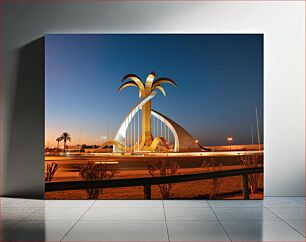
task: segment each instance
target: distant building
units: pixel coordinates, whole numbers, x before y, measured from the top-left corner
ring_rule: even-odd
[[[68,146],[67,144],[66,148],[66,152],[80,152],[82,148],[82,146],[80,145]]]
[[[83,145],[82,147],[82,151],[83,149],[85,153],[91,153],[96,151],[99,147],[100,146],[94,145]]]
[[[113,153],[113,145],[104,145],[106,146],[101,146],[95,151],[98,153]]]
[[[60,153],[64,150],[60,148],[58,150],[57,147],[55,147],[47,148],[49,147],[45,148],[45,154],[54,154],[52,155]]]
[[[96,145],[89,145],[84,144],[80,145],[76,145],[66,146],[66,152],[78,152],[91,153],[95,152],[100,153],[109,153],[113,151],[113,146],[111,145],[107,145],[103,147]]]

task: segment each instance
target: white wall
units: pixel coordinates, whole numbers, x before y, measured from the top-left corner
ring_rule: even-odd
[[[301,196],[305,194],[305,82],[305,9],[304,2],[277,1],[265,2],[247,1],[223,2],[219,1],[169,2],[158,1],[154,2],[90,2],[84,3],[78,1],[58,3],[21,3],[15,2],[3,4],[3,58],[3,115],[2,160],[3,186],[2,195],[10,195],[15,196],[27,194],[43,194],[43,152],[39,143],[43,138],[43,134],[33,143],[31,151],[22,149],[22,144],[31,138],[20,135],[20,149],[14,150],[10,147],[12,138],[11,125],[13,116],[17,82],[16,73],[18,66],[18,52],[19,48],[40,37],[47,33],[264,33],[264,48],[265,53],[264,86],[265,164],[265,195],[270,196]],[[9,154],[22,151],[33,152],[27,156]],[[42,120],[41,117],[32,116],[33,120]],[[44,123],[39,121],[42,128]]]

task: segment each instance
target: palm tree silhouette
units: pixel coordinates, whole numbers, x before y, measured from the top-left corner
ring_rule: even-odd
[[[59,143],[62,139],[61,135],[60,137],[59,137],[55,140],[58,142],[57,149],[58,151],[59,149]]]
[[[66,151],[66,142],[69,141],[71,142],[71,135],[69,133],[65,132],[63,132],[60,138],[64,141],[64,154]]]
[[[118,92],[122,91],[125,88],[131,86],[135,87],[139,89],[139,97],[143,99],[147,97],[156,89],[160,91],[166,97],[166,93],[164,89],[160,84],[167,83],[171,84],[177,88],[177,84],[171,79],[162,77],[155,80],[156,74],[155,72],[151,72],[147,77],[145,83],[137,76],[133,74],[129,74],[123,77],[122,82],[128,79],[131,80],[122,84],[119,89]],[[140,144],[141,147],[150,147],[152,142],[151,127],[151,99],[142,106],[142,132]]]

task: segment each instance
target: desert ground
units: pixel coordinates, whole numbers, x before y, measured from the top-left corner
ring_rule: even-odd
[[[49,164],[53,162],[58,163],[60,167],[54,176],[52,182],[63,181],[73,181],[82,180],[79,173],[80,168],[89,161],[118,162],[119,166],[118,173],[111,179],[118,179],[144,177],[151,177],[146,164],[156,163],[163,159],[167,161],[175,161],[179,166],[176,175],[181,174],[187,174],[203,172],[208,172],[216,170],[228,170],[244,168],[237,155],[216,155],[218,156],[206,157],[199,156],[195,157],[163,157],[159,156],[147,157],[136,156],[122,157],[118,156],[114,157],[110,156],[88,156],[84,157],[74,156],[62,157],[46,156],[45,163]],[[242,192],[242,176],[236,176],[234,177],[219,178],[215,180],[205,180],[177,183],[172,185],[171,194],[169,199],[236,199],[243,199]],[[110,188],[102,189],[98,199],[144,199],[143,186],[138,187]],[[71,191],[45,192],[45,199],[88,199],[87,190],[75,190]],[[263,174],[259,174],[258,179],[258,190],[256,194],[251,194],[251,199],[263,199]],[[162,199],[161,193],[158,186],[152,186],[152,199]],[[205,164],[213,159],[215,167],[206,168]],[[263,161],[262,153],[259,157],[262,166]],[[217,188],[212,188],[213,183],[217,184]],[[211,197],[212,192],[217,195]]]

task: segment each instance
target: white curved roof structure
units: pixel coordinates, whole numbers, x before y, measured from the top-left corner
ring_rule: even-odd
[[[172,132],[175,138],[174,151],[177,152],[192,152],[201,151],[201,150],[200,146],[196,143],[196,139],[192,137],[192,135],[181,126],[171,119],[164,115],[152,109],[151,114],[152,115],[156,117],[164,123]]]
[[[188,132],[181,126],[171,119],[164,115],[152,109],[150,114],[158,119],[170,129],[174,137],[175,142],[174,143],[174,152],[190,152],[201,151],[200,146],[196,143],[196,139],[192,137],[190,133]],[[152,92],[150,95],[145,98],[140,100],[129,113],[124,120],[119,129],[114,140],[124,146],[125,142],[127,129],[132,119],[135,115],[142,107],[142,106],[156,95],[156,92]],[[122,150],[115,146],[113,147],[114,152],[119,152]]]
[[[115,137],[115,140],[123,145],[124,145],[126,136],[126,131],[132,119],[135,115],[141,108],[142,106],[156,95],[156,92],[152,92],[150,95],[145,98],[140,100],[128,114],[121,125]],[[119,151],[115,148],[114,147],[114,152],[118,152]]]

